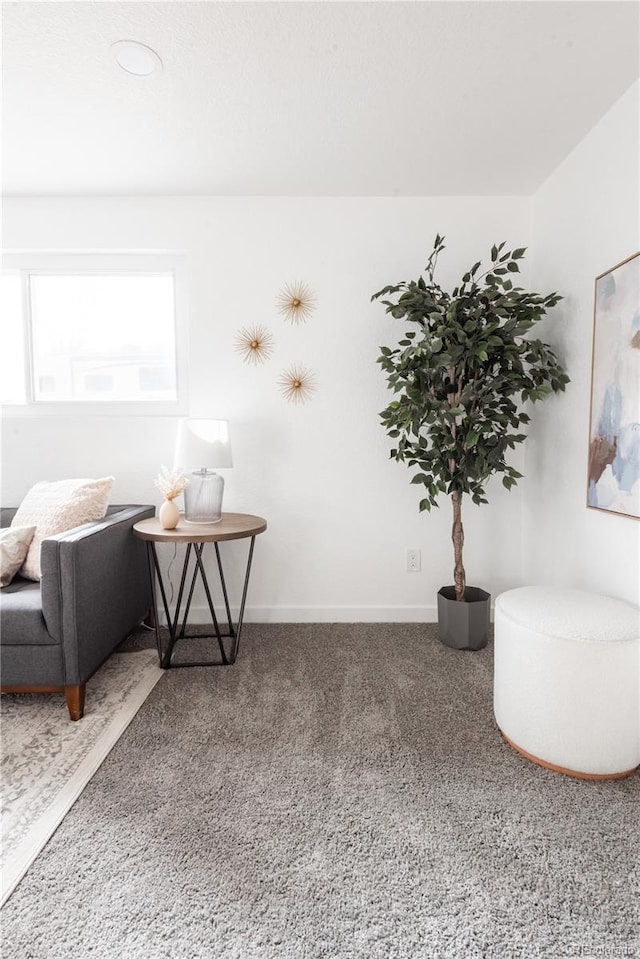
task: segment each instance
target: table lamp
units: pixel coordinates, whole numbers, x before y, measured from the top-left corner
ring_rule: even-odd
[[[175,460],[175,465],[187,473],[188,483],[184,492],[185,512],[185,521],[192,523],[210,524],[219,522],[222,517],[222,503],[224,487],[224,479],[214,470],[233,466],[228,424],[227,420],[199,419],[182,419],[178,426]]]

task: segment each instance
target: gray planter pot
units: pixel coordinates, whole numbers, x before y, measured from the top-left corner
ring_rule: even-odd
[[[440,639],[443,644],[453,649],[468,650],[479,650],[487,645],[490,617],[490,594],[480,588],[466,587],[466,602],[458,602],[455,598],[455,587],[449,586],[440,589],[437,596]]]

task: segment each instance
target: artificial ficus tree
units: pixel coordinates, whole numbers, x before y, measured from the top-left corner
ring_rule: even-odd
[[[431,510],[443,493],[451,497],[453,512],[454,577],[456,600],[465,599],[466,576],[463,561],[462,497],[467,493],[475,504],[486,503],[485,487],[490,477],[501,473],[504,486],[509,490],[522,475],[506,461],[507,454],[527,437],[523,429],[530,419],[522,405],[564,390],[569,380],[551,347],[527,334],[562,297],[555,292],[545,296],[523,290],[512,282],[527,248],[504,251],[505,243],[492,246],[490,268],[481,273],[481,260],[474,264],[450,294],[435,282],[436,259],[445,247],[443,237],[437,235],[424,274],[415,280],[387,286],[372,296],[372,301],[385,296],[386,312],[409,325],[395,350],[383,345],[378,359],[395,397],[380,415],[385,430],[396,443],[389,456],[418,469],[410,481],[425,488],[419,510]]]

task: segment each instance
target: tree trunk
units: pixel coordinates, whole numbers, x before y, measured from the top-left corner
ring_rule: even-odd
[[[466,577],[462,556],[464,536],[461,512],[462,500],[462,494],[458,492],[452,494],[453,515],[452,538],[454,550],[454,579],[456,600],[463,601],[465,597]]]

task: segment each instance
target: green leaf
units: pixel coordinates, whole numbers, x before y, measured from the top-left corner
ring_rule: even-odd
[[[444,247],[443,237],[437,234],[424,276],[385,287],[371,299],[381,299],[387,313],[401,321],[405,328],[398,338],[398,348],[382,347],[376,361],[394,398],[380,415],[382,426],[396,445],[389,455],[411,467],[410,482],[423,488],[420,510],[431,510],[441,496],[456,492],[470,496],[474,504],[486,503],[485,485],[490,476],[500,474],[505,489],[512,489],[520,475],[508,462],[509,454],[527,435],[520,431],[529,420],[521,408],[526,401],[536,402],[565,389],[569,379],[552,349],[540,340],[529,338],[530,329],[562,299],[558,293],[543,295],[515,287],[510,277],[520,271],[517,262],[524,256],[526,247],[507,252],[503,242],[491,248],[492,267],[475,279],[482,265],[480,260],[462,276],[462,283],[451,291],[442,289],[435,280],[437,260]]]

